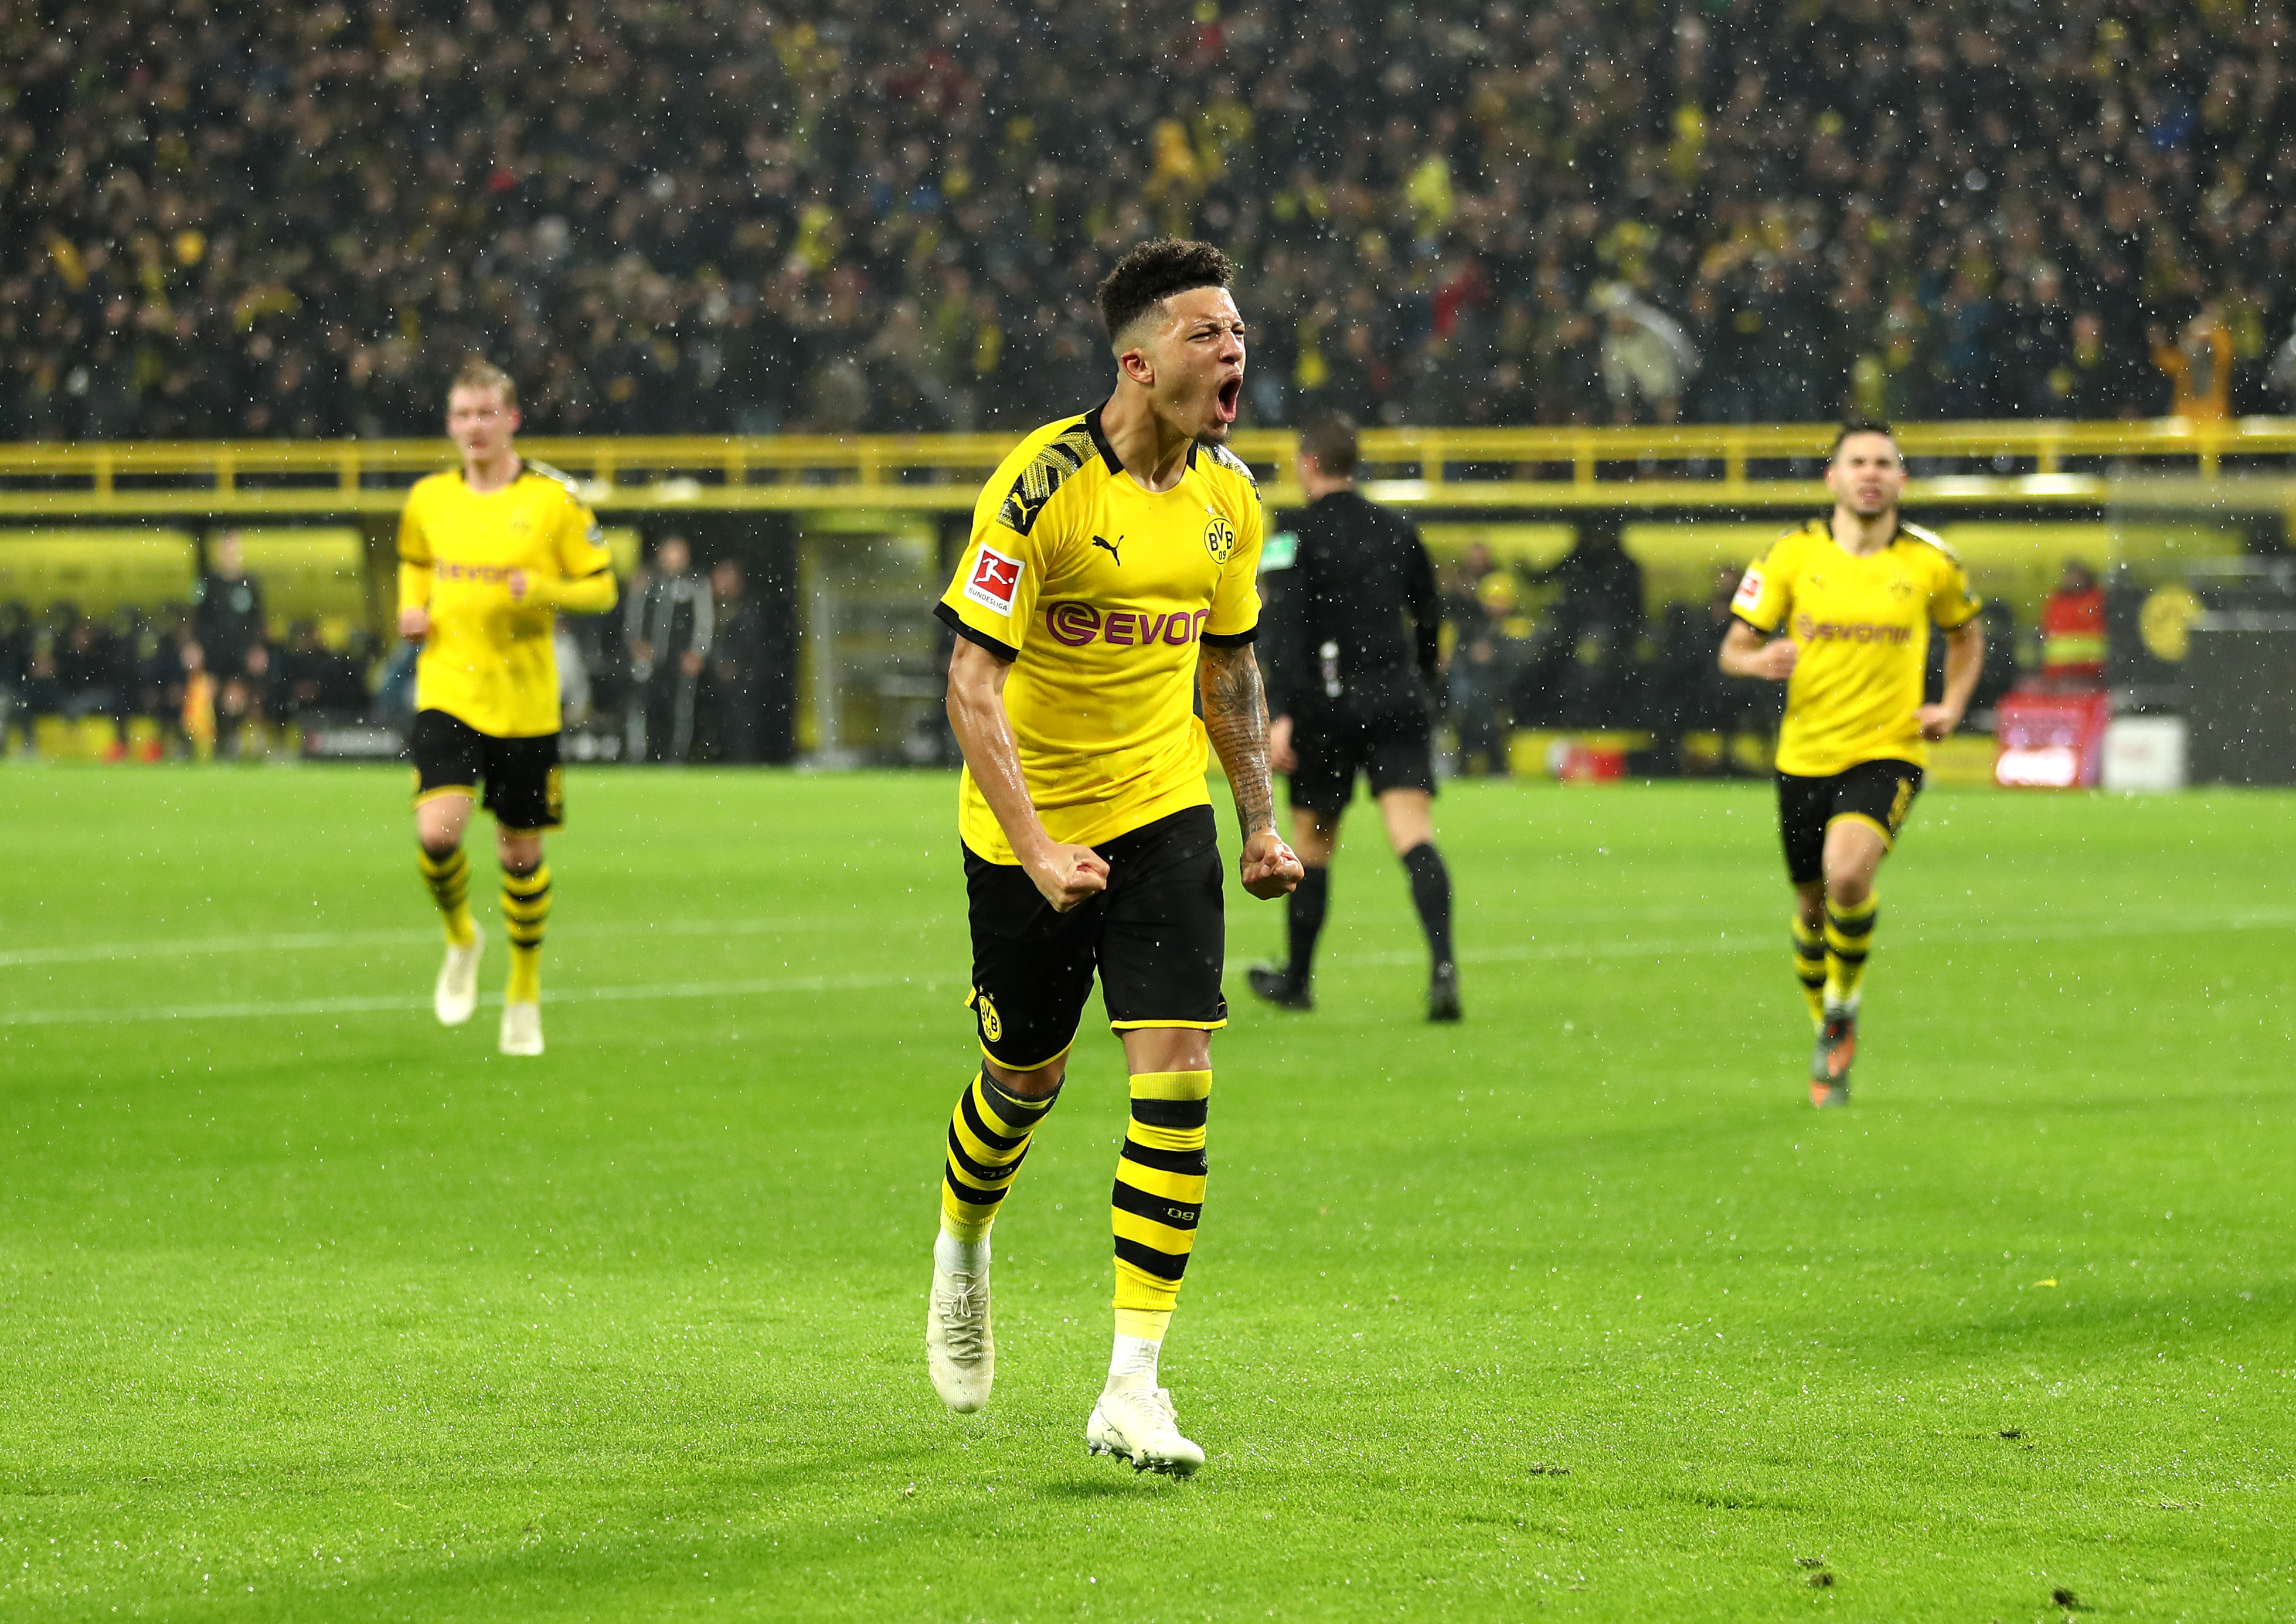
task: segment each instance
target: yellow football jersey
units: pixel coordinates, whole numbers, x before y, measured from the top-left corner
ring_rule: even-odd
[[[1745,574],[1732,605],[1736,616],[1767,636],[1784,630],[1796,644],[1800,657],[1791,678],[1776,758],[1777,770],[1793,775],[1828,776],[1866,760],[1894,759],[1924,767],[1928,752],[1918,725],[1930,626],[1950,631],[1968,622],[1980,608],[1962,564],[1942,540],[1927,530],[1903,524],[1888,546],[1860,557],[1841,548],[1823,519],[1784,535]]]
[[[1256,582],[1264,519],[1255,481],[1242,462],[1224,448],[1200,444],[1172,490],[1151,494],[1125,472],[1101,431],[1098,410],[1036,430],[997,468],[977,503],[971,542],[936,613],[964,636],[1013,663],[1003,693],[1031,799],[1050,835],[1063,843],[1099,843],[1188,807],[1206,804],[1207,735],[1193,709],[1198,643],[1245,644],[1255,635],[1260,608]],[[960,835],[985,860],[1009,865],[1018,860],[968,770],[960,786]]]
[[[555,609],[598,612],[612,606],[615,592],[611,560],[593,518],[565,474],[528,461],[509,488],[482,496],[472,491],[459,471],[432,474],[414,486],[402,514],[398,540],[400,604],[427,606],[432,624],[417,664],[417,707],[447,711],[481,733],[503,738],[558,733],[561,722],[554,638]],[[508,582],[513,570],[525,571],[529,583],[524,601],[513,601]]]

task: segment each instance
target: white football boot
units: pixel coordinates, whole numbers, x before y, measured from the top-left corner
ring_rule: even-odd
[[[538,1002],[516,1002],[504,1004],[501,1021],[498,1046],[501,1053],[507,1055],[538,1056],[545,1052]]]
[[[988,1404],[994,1381],[995,1353],[990,1309],[989,1274],[986,1267],[974,1274],[946,1270],[936,1264],[930,1290],[926,1330],[929,1370],[935,1390],[950,1409],[961,1413],[977,1412]]]
[[[468,947],[449,944],[434,988],[434,1011],[440,1024],[452,1027],[469,1021],[476,1008],[478,971],[485,938],[476,933]]]
[[[1095,1406],[1087,1425],[1086,1438],[1089,1455],[1111,1454],[1129,1461],[1136,1472],[1151,1471],[1182,1478],[1192,1476],[1205,1462],[1204,1450],[1178,1432],[1174,1406],[1168,1390],[1139,1385],[1105,1389]]]

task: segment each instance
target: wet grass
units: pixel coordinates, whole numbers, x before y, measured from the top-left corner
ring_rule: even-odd
[[[435,950],[393,772],[40,770],[0,774],[12,857],[0,894],[0,1612],[11,1619],[1240,1618],[2257,1619],[2292,1613],[2296,1273],[2290,1261],[2296,797],[2225,793],[2149,800],[1931,792],[1890,868],[1852,1110],[1810,1112],[1769,801],[1760,786],[1453,787],[1440,810],[1460,898],[1468,1023],[1419,1023],[1421,962],[1403,881],[1366,808],[1339,865],[1316,1014],[1251,1008],[1240,969],[1278,941],[1281,910],[1230,894],[1234,1025],[1217,1040],[1210,1202],[1164,1372],[1210,1465],[1183,1485],[1085,1457],[1080,1431],[1106,1353],[1106,1190],[1125,1110],[1117,1046],[1091,1029],[998,1235],[999,1392],[982,1415],[947,1415],[925,1382],[917,1336],[942,1123],[971,1063],[948,779],[577,774],[549,950],[546,1057],[496,1057],[490,1010],[450,1033],[426,1013]]]

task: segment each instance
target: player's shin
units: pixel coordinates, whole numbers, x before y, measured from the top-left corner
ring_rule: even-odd
[[[1328,904],[1329,866],[1308,865],[1287,901],[1289,954],[1288,977],[1296,988],[1304,988],[1310,984],[1316,941],[1325,920]]]
[[[505,999],[508,1004],[532,1004],[539,999],[539,957],[552,901],[552,878],[547,862],[541,862],[524,875],[505,871],[503,882],[502,906],[511,948],[511,969]]]
[[[1829,1012],[1855,1013],[1858,1005],[1861,985],[1878,917],[1878,899],[1871,893],[1855,908],[1827,903],[1824,933],[1827,973],[1824,984],[1824,1005]]]
[[[469,947],[476,938],[475,925],[468,906],[469,866],[467,857],[459,845],[436,854],[426,847],[418,847],[418,861],[422,875],[440,914],[447,940],[452,947]]]
[[[1131,1079],[1131,1114],[1111,1200],[1116,1275],[1114,1342],[1109,1387],[1157,1386],[1157,1359],[1193,1245],[1206,1186],[1206,1121],[1213,1074],[1207,1070],[1135,1074]]]
[[[1795,974],[1802,988],[1814,1023],[1823,1024],[1828,970],[1827,943],[1823,927],[1809,924],[1797,913],[1792,926]]]
[[[1429,943],[1432,964],[1439,969],[1453,963],[1455,956],[1452,937],[1452,891],[1447,869],[1434,842],[1425,840],[1404,853],[1401,859],[1407,874],[1412,898]]]
[[[983,1070],[966,1087],[952,1113],[947,1142],[939,1238],[936,1247],[936,1265],[947,1272],[976,1275],[987,1267],[990,1230],[1003,1200],[1019,1173],[1034,1130],[1058,1098],[1058,1090],[1040,1099],[1023,1099],[1003,1087]]]

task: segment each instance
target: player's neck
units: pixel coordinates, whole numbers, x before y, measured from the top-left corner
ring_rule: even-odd
[[[512,447],[505,447],[498,455],[480,459],[464,459],[462,474],[467,486],[476,494],[491,494],[506,488],[516,481],[521,468],[521,459]]]
[[[1165,421],[1155,411],[1144,390],[1120,385],[1101,411],[1101,431],[1126,472],[1148,492],[1160,494],[1176,488],[1185,473],[1194,438]]]
[[[1838,546],[1855,556],[1863,556],[1883,550],[1893,541],[1899,529],[1898,512],[1894,506],[1869,518],[1859,515],[1845,506],[1836,505],[1831,525],[1831,533]]]

